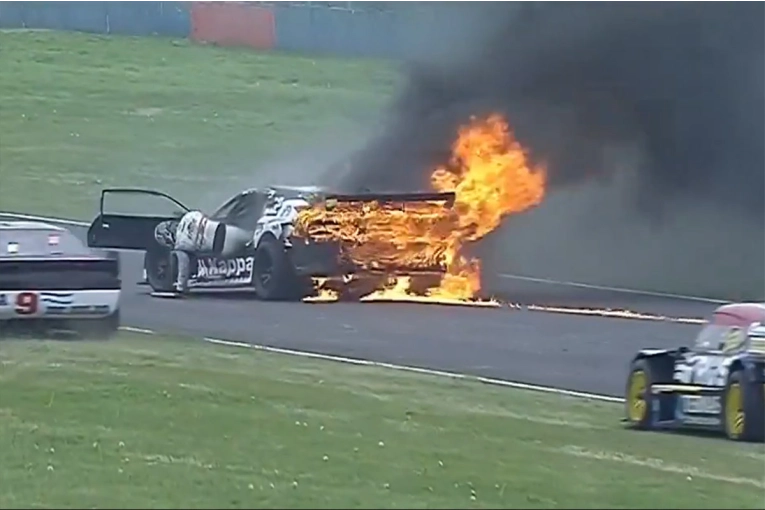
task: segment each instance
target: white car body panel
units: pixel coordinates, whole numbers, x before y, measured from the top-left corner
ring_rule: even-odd
[[[120,290],[107,290],[49,291],[42,290],[28,291],[0,291],[0,321],[23,319],[62,319],[66,318],[87,319],[97,319],[111,315],[119,308]]]
[[[252,232],[232,225],[226,225],[226,234],[224,244],[220,256],[225,258],[233,256],[237,254],[241,251],[241,247],[247,244],[251,240]]]
[[[256,229],[253,234],[253,244],[257,247],[263,235],[270,232],[276,239],[285,238],[290,234],[289,230],[297,218],[300,209],[310,206],[309,202],[300,198],[294,198],[292,199],[277,199],[275,203],[264,210],[264,215],[258,220]]]

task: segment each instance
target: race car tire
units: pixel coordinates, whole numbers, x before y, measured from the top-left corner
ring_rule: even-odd
[[[144,267],[146,271],[146,280],[154,292],[173,292],[177,268],[177,262],[169,250],[161,249],[154,249],[146,252],[144,259]]]
[[[339,286],[335,289],[338,293],[338,301],[343,302],[357,302],[363,297],[370,294],[382,286],[386,282],[385,277],[378,277],[374,275],[365,276],[359,277],[355,277],[348,282],[341,282]]]
[[[722,404],[722,417],[723,431],[728,439],[736,441],[761,442],[765,441],[765,398],[763,384],[747,381],[743,370],[738,369],[730,373],[723,393]]]
[[[262,237],[256,250],[253,277],[253,286],[258,298],[269,301],[290,300],[299,300],[302,296],[298,282],[283,245],[274,236],[269,235]]]
[[[637,429],[646,430],[651,429],[653,425],[652,406],[653,396],[651,391],[651,387],[654,381],[654,377],[652,364],[646,359],[639,359],[632,362],[626,384],[625,393],[625,415],[627,426]]]
[[[71,328],[83,339],[102,340],[108,340],[118,332],[120,324],[120,311],[119,308],[108,316],[95,319],[76,319],[72,320]]]

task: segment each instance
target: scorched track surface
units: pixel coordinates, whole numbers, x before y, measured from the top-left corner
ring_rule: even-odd
[[[670,347],[687,343],[699,326],[678,323],[581,316],[508,309],[490,309],[398,303],[344,303],[322,304],[260,302],[249,297],[220,294],[174,300],[153,298],[148,295],[148,288],[136,285],[141,273],[142,254],[124,251],[121,256],[123,273],[122,323],[128,326],[247,342],[270,346],[457,372],[588,392],[621,395],[629,357],[640,347]],[[552,289],[548,286],[507,282],[517,286],[511,300],[518,303],[601,308],[626,308],[636,311],[674,317],[703,317],[717,305],[579,289]],[[84,236],[85,228],[69,227],[78,235]]]

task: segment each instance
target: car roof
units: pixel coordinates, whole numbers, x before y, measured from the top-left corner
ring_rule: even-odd
[[[325,192],[326,188],[316,185],[270,185],[268,186],[247,188],[229,197],[225,202],[228,202],[237,197],[255,193],[266,193],[271,190],[282,193],[286,192],[299,193],[318,193]]]
[[[67,228],[40,221],[0,221],[0,259],[17,259],[31,257],[66,256],[90,255],[93,251]]]
[[[0,231],[23,230],[40,230],[65,231],[66,229],[58,226],[39,221],[0,221]]]
[[[229,197],[217,206],[211,214],[211,217],[216,218],[223,209],[240,199],[249,195],[254,195],[263,196],[271,190],[287,198],[291,198],[302,197],[306,195],[320,194],[326,191],[325,188],[315,185],[271,185],[271,186],[247,188]]]
[[[765,322],[765,302],[741,302],[722,305],[715,310],[714,314],[716,318],[722,316],[726,316],[735,318],[742,323],[747,325],[756,322]]]
[[[324,191],[324,188],[314,185],[305,185],[301,186],[293,185],[274,185],[268,187],[275,190],[286,190],[300,192],[315,193],[319,192]]]

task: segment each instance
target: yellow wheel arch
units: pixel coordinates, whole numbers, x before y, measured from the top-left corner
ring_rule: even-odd
[[[652,365],[650,360],[641,358],[634,361],[631,365],[625,388],[625,416],[627,424],[633,428],[646,429],[651,428],[652,422],[652,400],[651,385],[653,384]]]
[[[631,372],[628,385],[627,398],[627,416],[630,422],[636,423],[640,423],[646,418],[647,412],[647,402],[645,396],[647,388],[647,377],[645,371],[640,369],[636,369]]]
[[[728,437],[731,439],[737,440],[741,438],[745,431],[746,419],[744,408],[744,403],[741,383],[737,381],[732,381],[728,386],[725,400],[724,413],[725,424]]]
[[[743,368],[732,370],[729,376],[724,391],[721,421],[724,432],[729,439],[737,441],[750,441],[763,442],[765,438],[765,392],[762,384],[754,381],[748,376]]]

